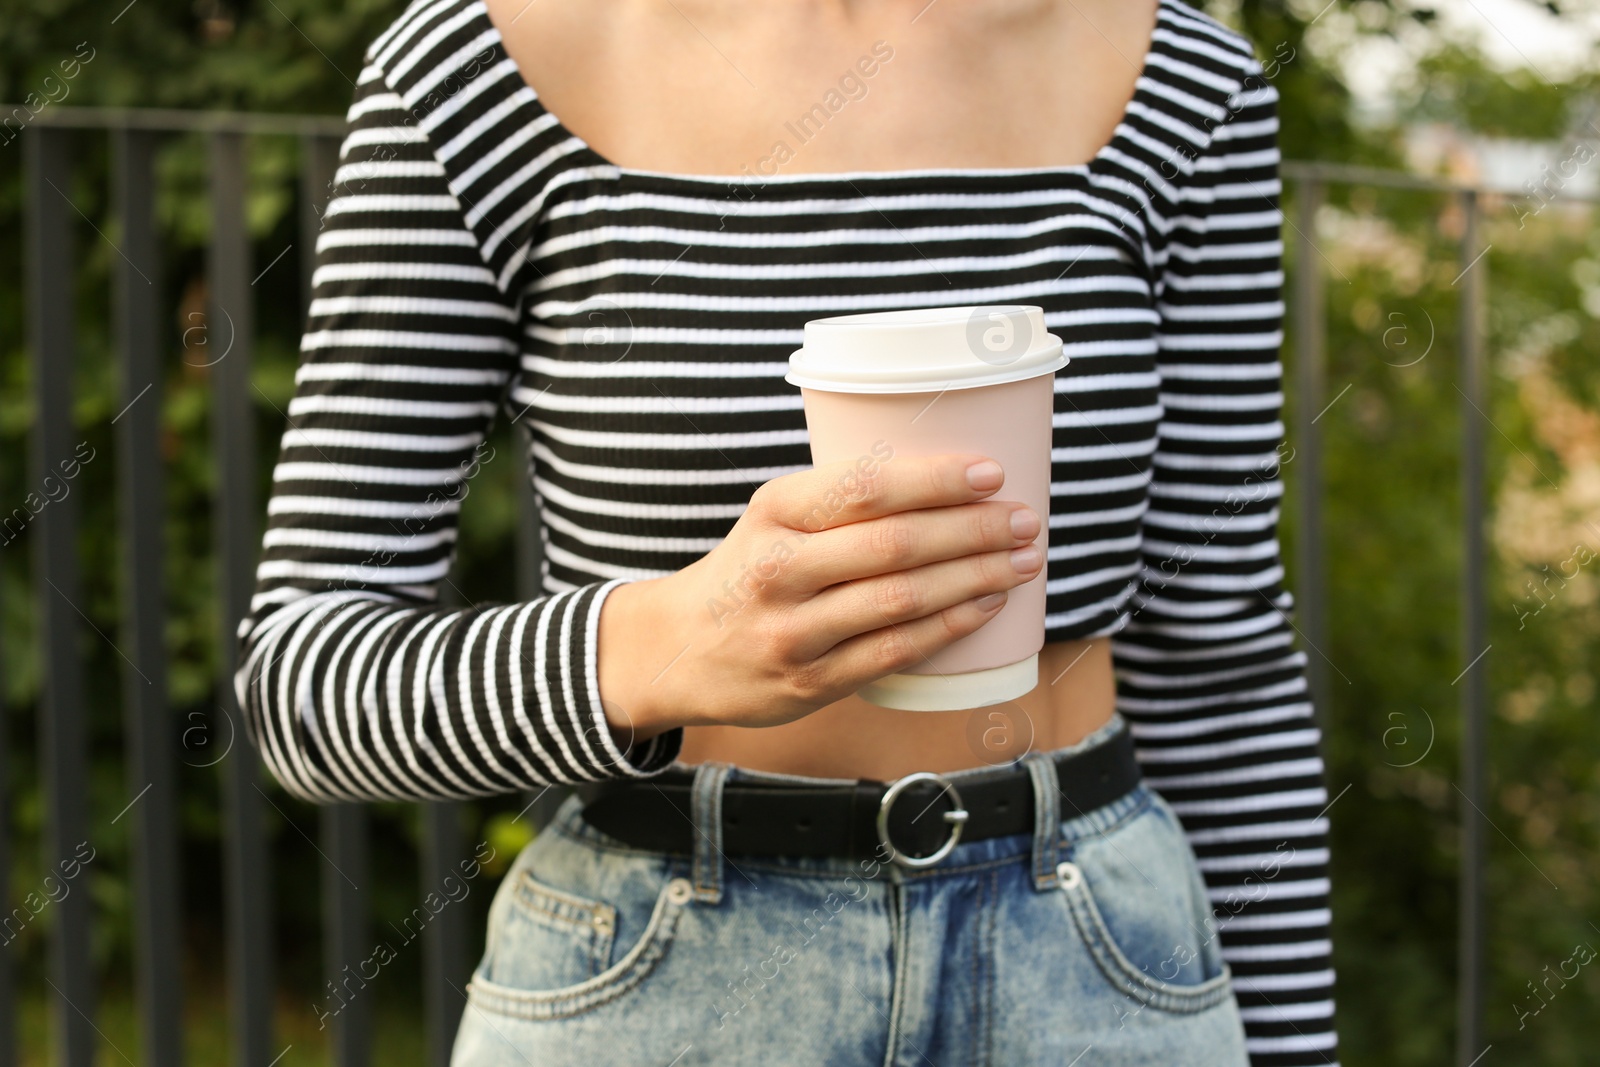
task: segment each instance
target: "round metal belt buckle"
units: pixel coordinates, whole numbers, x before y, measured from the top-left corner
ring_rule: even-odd
[[[877,816],[876,825],[879,843],[889,851],[891,860],[907,868],[920,869],[934,866],[950,854],[958,842],[969,815],[954,784],[940,774],[933,772],[915,772],[896,779],[884,793]],[[915,857],[904,854],[893,845],[889,832],[889,815],[895,800],[909,787],[923,781],[938,783],[950,796],[954,804],[953,809],[944,813],[943,820],[951,825],[950,836],[936,851],[926,857]]]

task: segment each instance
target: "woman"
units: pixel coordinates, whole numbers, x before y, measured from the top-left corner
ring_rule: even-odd
[[[1278,552],[1281,267],[1276,98],[1244,40],[1176,0],[984,3],[967,0],[732,4],[417,0],[369,49],[318,251],[313,300],[237,687],[255,740],[284,787],[309,801],[467,797],[581,782],[501,885],[455,1047],[456,1064],[819,1063],[1303,1064],[1334,1061],[1322,767]],[[782,377],[807,319],[862,311],[999,303],[1038,304],[1072,360],[1056,379],[1051,515],[1005,503],[1004,472],[981,456],[897,457],[849,484],[844,507],[770,580],[746,583],[746,567],[848,478],[842,467],[811,469],[799,392]],[[527,603],[439,608],[462,502],[497,408],[527,432],[545,548],[544,596]],[[1037,688],[1013,704],[940,715],[887,711],[852,694],[983,625],[1018,583],[1047,581],[1047,636]],[[1025,547],[1047,523],[1048,558]]]

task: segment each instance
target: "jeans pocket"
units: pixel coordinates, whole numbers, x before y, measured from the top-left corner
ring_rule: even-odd
[[[505,986],[534,989],[557,988],[585,981],[609,967],[617,920],[616,906],[556,888],[539,880],[525,867],[511,873],[510,898],[486,976]]]
[[[524,1019],[557,1019],[581,1014],[626,994],[645,979],[671,946],[681,913],[693,897],[689,880],[677,876],[659,884],[630,878],[630,887],[604,899],[547,883],[520,865],[509,872],[498,922],[492,918],[489,945],[467,988],[468,1000],[484,1010]]]
[[[1064,908],[1099,969],[1113,988],[1149,1007],[1175,1013],[1193,1013],[1205,1010],[1232,996],[1231,975],[1221,953],[1207,895],[1190,846],[1168,808],[1154,796],[1152,805],[1104,834],[1064,843],[1069,858],[1058,865],[1059,893]]]

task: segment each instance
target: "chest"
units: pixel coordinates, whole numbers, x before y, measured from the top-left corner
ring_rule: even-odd
[[[716,3],[610,3],[530,6],[510,19],[491,2],[509,54],[548,110],[606,159],[626,167],[683,174],[810,173],[948,166],[1032,167],[1084,163],[1109,139],[1132,93],[1155,19],[1154,2],[932,4],[922,13],[897,3],[837,11],[829,4],[763,5],[758,19],[746,7]]]

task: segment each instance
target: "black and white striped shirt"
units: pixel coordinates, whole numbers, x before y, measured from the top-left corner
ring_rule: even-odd
[[[782,377],[807,319],[872,310],[975,304],[1038,304],[1072,360],[1056,377],[1047,584],[1047,641],[1113,635],[1120,712],[1131,722],[1146,777],[1180,813],[1210,885],[1257,1065],[1334,1061],[1323,767],[1278,547],[1282,301],[1276,93],[1242,38],[1176,0],[1166,0],[1135,93],[1112,139],[1086,165],[1013,169],[948,168],[749,179],[665,174],[612,165],[564,127],[521,78],[480,1],[418,0],[368,50],[317,254],[313,298],[236,685],[253,740],[284,787],[309,801],[464,797],[662,770],[678,755],[681,730],[620,751],[600,711],[595,648],[599,607],[618,583],[675,572],[719,544],[761,482],[810,466],[800,392]],[[545,546],[544,596],[531,602],[441,609],[435,596],[453,553],[458,512],[498,409],[526,433]]]

